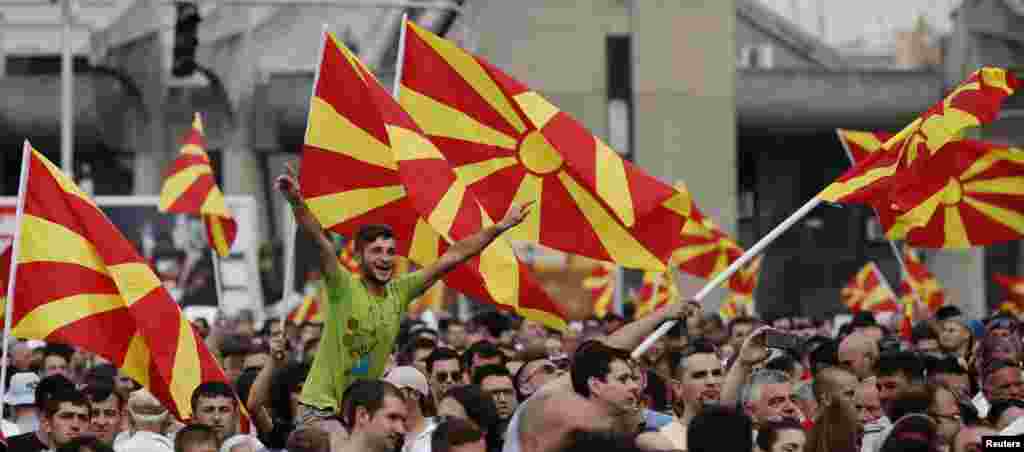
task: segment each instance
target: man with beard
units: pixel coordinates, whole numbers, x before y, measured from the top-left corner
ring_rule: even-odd
[[[292,207],[297,222],[318,245],[322,270],[327,291],[327,302],[324,307],[325,331],[300,398],[302,406],[299,424],[305,424],[325,420],[333,415],[346,388],[355,379],[378,379],[383,375],[399,331],[400,323],[410,303],[457,266],[477,255],[501,234],[522,222],[529,212],[528,205],[511,207],[503,220],[451,246],[437,261],[421,270],[392,279],[395,267],[396,240],[390,227],[383,225],[363,225],[355,236],[355,248],[362,276],[356,278],[339,264],[336,247],[327,236],[322,226],[303,200],[294,168],[289,164],[287,173],[278,178],[277,186]]]
[[[112,445],[115,437],[122,431],[122,408],[124,404],[121,394],[115,391],[115,385],[112,378],[106,381],[98,382],[84,388],[83,392],[87,397],[91,406],[91,434],[95,436],[106,445]]]
[[[406,408],[404,395],[395,385],[379,380],[359,380],[354,382],[345,394],[344,406],[342,416],[344,423],[350,432],[348,440],[338,449],[342,452],[388,452],[396,450],[406,432]]]
[[[473,384],[480,386],[483,391],[492,397],[495,403],[500,421],[499,427],[501,432],[504,432],[518,405],[518,401],[511,374],[506,367],[499,365],[487,365],[477,369],[473,376]]]
[[[677,423],[682,427],[682,433],[678,438],[680,442],[675,448],[687,450],[685,439],[687,435],[686,429],[694,418],[705,406],[719,403],[725,372],[713,346],[707,341],[698,339],[686,347],[682,352],[678,363],[675,367],[673,377],[673,386],[675,402],[674,410]]]
[[[37,390],[36,399],[42,411],[38,431],[26,433],[9,438],[7,442],[8,450],[22,452],[30,452],[55,450],[88,432],[90,421],[90,408],[87,398],[62,376],[52,376],[43,380]],[[60,381],[53,380],[58,377]]]

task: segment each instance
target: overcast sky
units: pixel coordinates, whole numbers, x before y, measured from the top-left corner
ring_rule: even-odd
[[[894,30],[911,29],[918,16],[924,16],[930,25],[943,32],[951,30],[950,13],[962,0],[758,0],[774,9],[779,13],[804,27],[804,29],[816,35],[820,34],[820,18],[824,16],[824,39],[828,44],[836,45],[862,38],[874,41]]]

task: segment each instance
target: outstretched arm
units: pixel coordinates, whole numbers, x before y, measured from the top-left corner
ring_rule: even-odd
[[[291,206],[297,223],[315,242],[320,252],[322,272],[326,276],[337,276],[340,271],[337,258],[337,251],[325,233],[322,226],[306,205],[301,195],[296,172],[293,165],[289,163],[286,167],[286,174],[279,176],[275,183],[277,187]]]
[[[521,206],[511,206],[504,219],[496,225],[485,228],[473,235],[455,243],[434,263],[424,268],[424,281],[423,290],[427,289],[456,267],[480,253],[499,236],[506,231],[521,223],[529,212],[532,201]]]

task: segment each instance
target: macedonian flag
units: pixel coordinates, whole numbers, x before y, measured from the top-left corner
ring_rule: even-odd
[[[711,279],[741,257],[744,251],[740,246],[716,225],[710,217],[704,215],[697,207],[684,183],[678,181],[674,187],[679,195],[681,205],[689,205],[688,211],[680,213],[688,219],[679,234],[678,248],[673,252],[671,260],[672,265],[682,271],[704,279]]]
[[[209,245],[222,257],[227,256],[237,234],[237,224],[227,207],[222,193],[216,184],[209,157],[206,153],[206,144],[201,117],[196,112],[192,128],[185,138],[180,154],[168,172],[160,195],[159,208],[161,212],[181,213],[201,215],[205,225]]]
[[[475,194],[489,218],[501,218],[512,204],[537,203],[522,225],[509,232],[510,239],[540,244],[561,251],[644,270],[665,271],[668,258],[677,247],[678,235],[684,220],[666,204],[676,195],[672,187],[651,177],[629,163],[562,110],[488,62],[407,21],[399,101],[456,171],[460,183]]]
[[[381,223],[390,225],[399,239],[399,253],[408,256],[416,265],[427,266],[436,261],[452,243],[469,237],[494,224],[471,193],[467,191],[440,153],[355,56],[328,32],[311,103],[300,176],[303,195],[315,216],[332,231],[348,236],[362,224]],[[565,328],[565,317],[560,308],[531,277],[506,240],[498,238],[479,255],[458,267],[444,278],[448,286],[478,300],[487,301],[558,329]]]
[[[763,255],[759,255],[746,264],[727,281],[726,287],[732,292],[742,296],[753,297],[755,291],[759,282],[761,267]]]
[[[642,285],[637,296],[637,303],[635,317],[638,318],[655,311],[659,308],[668,304],[678,302],[679,298],[679,293],[674,278],[673,274],[670,270],[669,272],[645,272]]]
[[[916,206],[905,212],[900,212],[891,205],[876,205],[875,209],[888,237],[895,239],[904,239],[908,245],[920,248],[967,248],[1017,240],[1024,237],[1024,151],[967,139],[948,143],[941,152],[930,158],[930,171],[922,174],[906,192],[921,200]]]
[[[350,240],[341,248],[338,259],[345,269],[354,275],[359,275],[361,271],[359,263],[355,256],[355,240]],[[396,272],[395,274],[401,274],[401,272]]]
[[[1011,276],[998,273],[993,274],[994,280],[1004,288],[1006,292],[1006,296],[1005,301],[1001,304],[1000,309],[1005,310],[1017,314],[1024,308],[1024,277],[1016,276]]]
[[[884,276],[874,262],[868,262],[855,274],[841,292],[843,303],[855,313],[866,311],[875,313],[884,312],[895,312],[899,310],[896,295],[885,280]]]
[[[616,273],[616,265],[605,262],[596,262],[590,274],[585,277],[582,282],[583,288],[590,293],[593,304],[593,313],[597,318],[602,319],[608,314],[609,308],[614,300]]]
[[[119,367],[124,374],[147,388],[179,419],[189,419],[192,414],[190,399],[195,388],[203,382],[227,380],[219,365],[147,263],[90,198],[76,186],[72,180],[26,142],[22,174],[28,174],[19,196],[24,207],[17,234],[16,285],[13,297],[12,336],[70,344],[95,353]]]
[[[904,245],[903,254],[904,265],[906,269],[899,291],[902,305],[912,305],[914,300],[921,301],[928,311],[934,313],[945,304],[945,293],[937,279],[920,259],[913,250]]]
[[[893,135],[892,133],[882,132],[872,132],[842,129],[836,129],[837,135],[844,149],[847,153],[852,163],[861,162],[874,153],[883,150],[884,145]]]
[[[917,180],[937,170],[936,165],[944,165],[945,161],[931,161],[949,143],[961,140],[966,129],[979,126],[995,119],[1005,98],[1014,93],[1019,83],[1013,74],[1001,68],[986,67],[974,72],[941,101],[930,108],[914,121],[881,145],[882,151],[873,153],[858,163],[818,195],[824,201],[850,203],[880,203],[893,206],[901,212],[907,212],[924,202],[923,195],[915,187]],[[915,221],[922,225],[927,222],[928,215],[917,214]]]

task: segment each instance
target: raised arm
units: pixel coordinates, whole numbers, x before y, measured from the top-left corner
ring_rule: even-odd
[[[337,251],[332,243],[325,233],[322,226],[306,205],[301,195],[296,172],[293,165],[289,163],[286,167],[286,174],[279,176],[275,183],[277,187],[291,206],[297,223],[316,243],[321,255],[321,270],[325,276],[337,276],[340,271],[337,258]]]
[[[479,254],[499,236],[506,231],[521,223],[529,212],[529,208],[532,202],[528,202],[521,206],[511,206],[504,219],[496,225],[484,228],[475,234],[453,244],[436,262],[424,268],[424,290],[434,284],[457,266]]]

